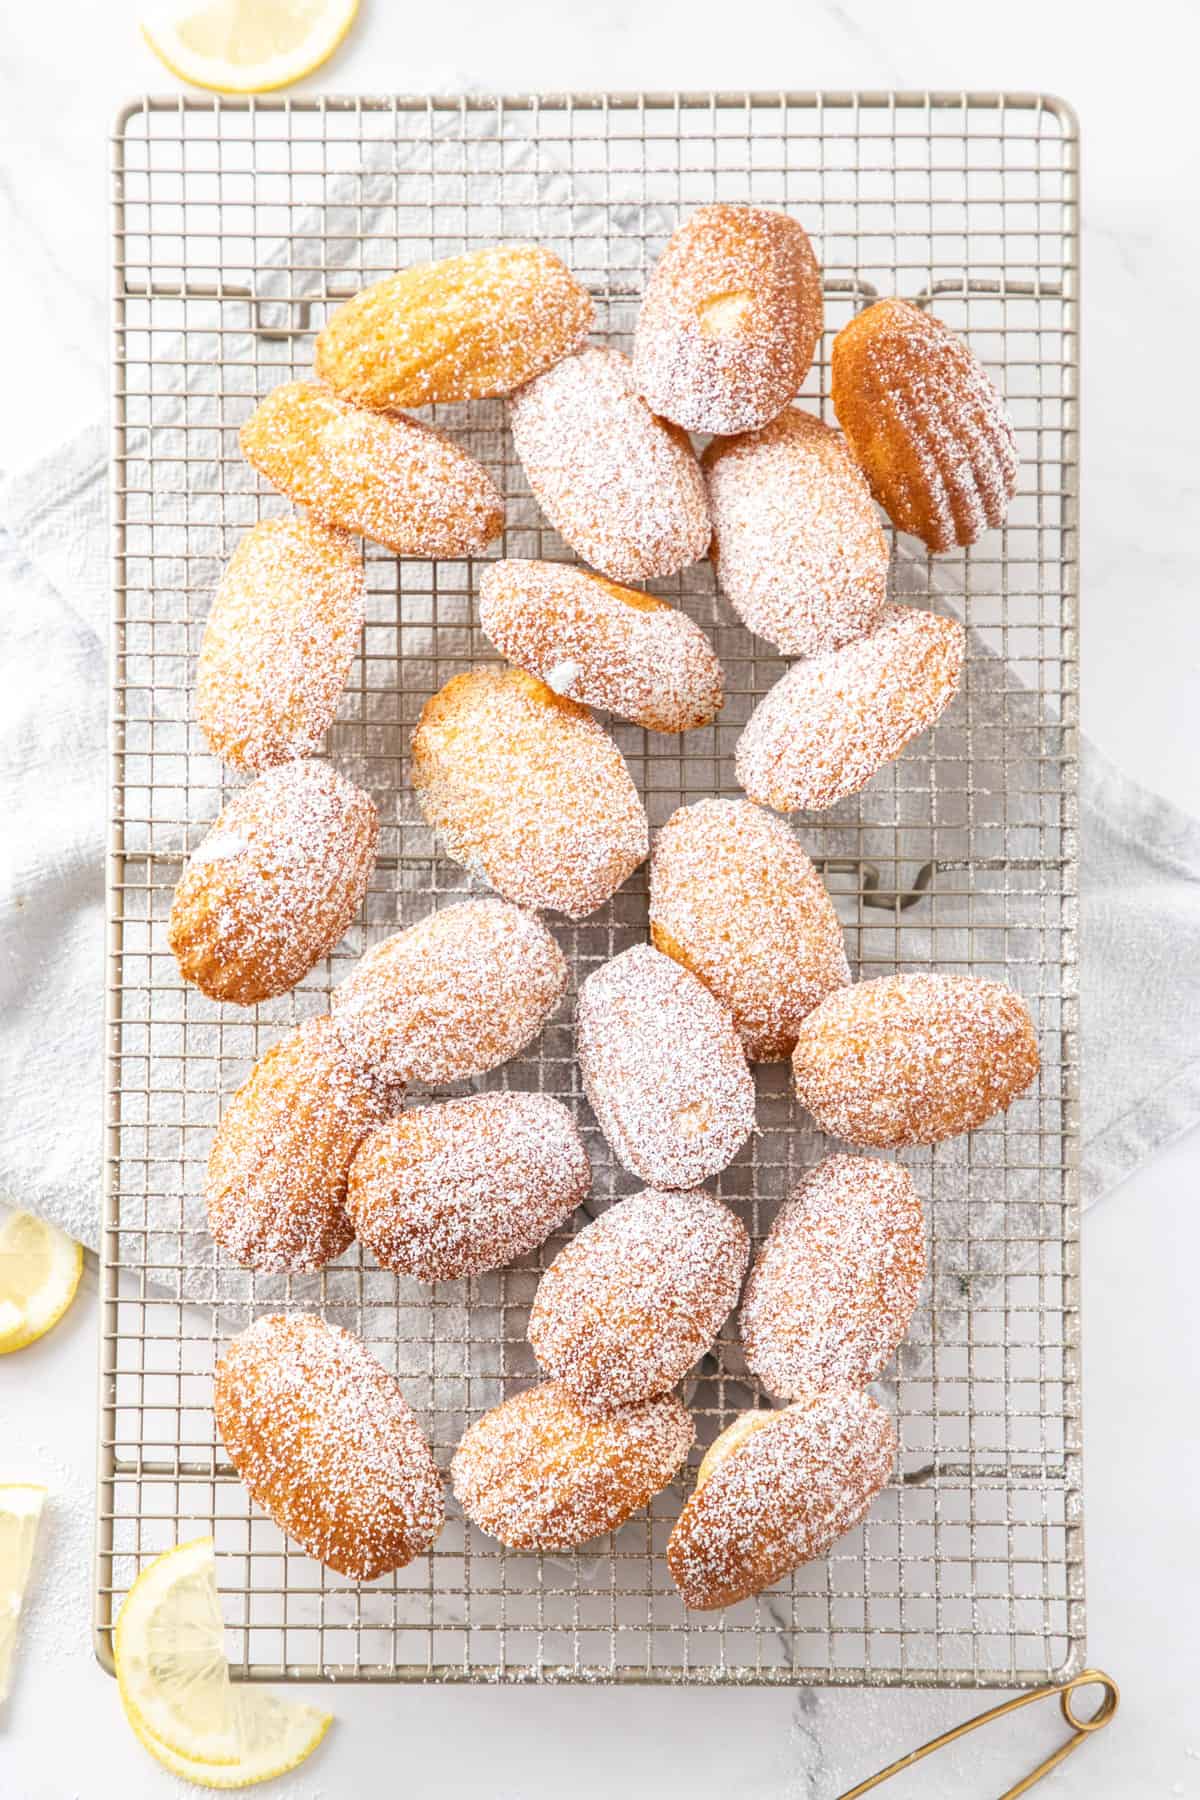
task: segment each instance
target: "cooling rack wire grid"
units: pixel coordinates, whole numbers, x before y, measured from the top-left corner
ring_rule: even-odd
[[[96,1645],[107,1662],[114,1611],[138,1570],[176,1540],[212,1530],[236,1676],[271,1679],[1030,1685],[1078,1672],[1084,1646],[1077,1248],[1076,758],[1077,142],[1069,110],[1037,96],[739,94],[486,99],[152,100],[127,107],[115,133],[114,635],[107,1186],[103,1249]],[[266,1307],[315,1308],[366,1337],[420,1410],[443,1468],[466,1423],[536,1374],[523,1327],[538,1275],[585,1213],[513,1269],[431,1289],[384,1274],[354,1250],[318,1276],[262,1278],[223,1266],[203,1228],[202,1169],[222,1101],[289,1024],[316,1011],[365,946],[469,888],[462,870],[436,855],[407,783],[408,738],[425,699],[458,669],[492,656],[475,623],[473,563],[403,561],[367,545],[368,624],[327,754],[376,797],[382,823],[379,863],[359,921],[294,994],[243,1013],[182,986],[164,935],[174,881],[227,790],[192,718],[193,664],[217,575],[246,526],[287,509],[241,461],[236,432],[263,392],[310,367],[313,336],[333,304],[382,272],[505,238],[534,237],[557,250],[595,295],[599,334],[626,345],[646,275],[683,212],[717,198],[787,208],[809,228],[825,272],[827,334],[802,398],[828,416],[828,348],[835,330],[875,295],[902,294],[964,331],[1005,392],[1017,427],[1022,477],[1006,528],[936,563],[896,545],[894,593],[963,617],[971,640],[963,693],[939,726],[857,798],[795,823],[833,891],[856,972],[933,967],[1007,977],[1034,1007],[1044,1064],[1035,1090],[971,1137],[904,1155],[927,1205],[932,1271],[909,1338],[878,1391],[895,1413],[902,1445],[896,1475],[861,1527],[773,1591],[718,1614],[687,1615],[662,1557],[690,1473],[612,1537],[568,1555],[510,1553],[451,1516],[430,1554],[361,1589],[316,1565],[252,1508],[216,1437],[209,1400],[216,1347]],[[674,739],[615,728],[655,827],[685,800],[736,790],[731,753],[742,724],[783,665],[716,600],[707,564],[658,587],[712,633],[729,699],[716,725]],[[823,1142],[790,1102],[785,1065],[758,1070],[760,1132],[717,1185],[758,1237]],[[492,469],[508,500],[502,555],[564,557],[516,466],[501,401],[439,408],[434,415]],[[596,1174],[592,1213],[637,1184],[615,1167],[578,1088],[569,997],[530,1052],[479,1084],[531,1088],[563,1097],[580,1120]],[[555,930],[578,981],[646,933],[645,869],[598,914]],[[744,1373],[731,1323],[686,1390],[702,1447],[758,1394]]]

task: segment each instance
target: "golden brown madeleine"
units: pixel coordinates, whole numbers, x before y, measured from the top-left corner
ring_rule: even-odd
[[[582,559],[617,582],[638,582],[675,573],[699,561],[707,552],[711,533],[704,480],[688,438],[679,428],[655,416],[637,391],[628,359],[617,350],[592,346],[562,361],[515,393],[509,406],[513,443],[534,495],[552,525]]]
[[[404,556],[455,558],[481,552],[504,528],[503,500],[486,470],[442,432],[401,414],[378,414],[345,401],[313,383],[291,382],[273,388],[242,427],[239,441],[244,456],[272,485],[327,524],[371,539]]]
[[[924,1221],[910,1175],[902,1165],[871,1158],[835,1154],[809,1171],[781,1210],[756,1257],[741,1305],[740,1328],[748,1366],[770,1392],[789,1399],[832,1386],[865,1386],[881,1372],[903,1340],[916,1305],[926,1266]]]
[[[327,1567],[359,1581],[369,1581],[404,1566],[434,1543],[444,1523],[444,1491],[427,1440],[395,1377],[383,1368],[358,1337],[309,1313],[262,1316],[229,1343],[215,1370],[213,1405],[216,1422],[229,1456],[253,1499],[272,1517],[281,1530]]]
[[[655,412],[691,431],[726,435],[759,428],[777,415],[797,393],[808,372],[823,325],[821,275],[806,231],[786,213],[744,205],[714,204],[697,208],[673,234],[647,285],[636,328],[633,362],[637,385]]]
[[[506,395],[585,343],[594,311],[590,296],[556,255],[535,243],[500,244],[430,263],[414,265],[369,286],[334,311],[315,342],[315,375],[344,397],[383,410]]]
[[[723,672],[707,636],[685,613],[652,596],[569,564],[511,559],[490,563],[481,571],[479,615],[482,630],[504,657],[542,680],[557,693],[584,705],[596,706],[656,732],[680,732],[710,723],[723,704]]]
[[[304,1021],[268,1050],[227,1105],[218,1125],[208,1160],[206,1194],[209,1229],[218,1246],[241,1265],[268,1273],[319,1269],[349,1246],[354,1234],[345,1210],[348,1172],[355,1150],[369,1131],[386,1117],[400,1096],[350,1065],[328,1017]]]
[[[801,1021],[823,997],[851,980],[842,927],[818,873],[786,823],[747,801],[709,798],[678,809],[656,837],[651,863],[650,924],[654,947],[693,972],[730,1012],[749,1061],[778,1061],[790,1056]]]
[[[196,716],[211,751],[233,767],[258,771],[316,751],[337,710],[363,624],[365,585],[360,548],[352,537],[299,517],[261,522],[243,536],[220,581],[207,620],[197,668]]]
[[[755,1124],[755,1089],[731,1016],[696,976],[646,943],[622,953],[589,975],[579,992],[576,1045],[583,1086],[605,1136],[621,1164],[648,1184],[675,1189],[693,1188],[725,1168],[746,1142]]]
[[[538,1284],[527,1333],[540,1367],[591,1408],[611,1411],[668,1392],[709,1349],[736,1302],[749,1259],[749,1236],[743,1224],[724,1204],[704,1191],[681,1192],[648,1189],[618,1202],[585,1227],[559,1253]]]
[[[409,1109],[375,1131],[362,1143],[351,1166],[346,1207],[356,1235],[383,1266],[425,1281],[450,1280],[503,1266],[541,1244],[585,1198],[591,1186],[591,1166],[569,1111],[561,1102],[538,1092],[496,1091]]]
[[[670,1536],[666,1555],[670,1571],[689,1609],[708,1610],[733,1604],[774,1584],[797,1567],[821,1555],[863,1518],[891,1475],[898,1443],[892,1419],[863,1389],[835,1388],[810,1395],[781,1411],[742,1414],[710,1448],[700,1467],[696,1486]]]
[[[882,767],[898,758],[909,741],[933,725],[959,690],[966,645],[964,629],[957,621],[912,607],[887,606],[880,624],[866,637],[793,666],[757,705],[738,741],[735,754],[736,777],[752,799],[786,813],[801,808],[821,810],[862,789]]]
[[[338,944],[356,914],[374,868],[379,819],[372,799],[325,762],[302,760],[273,768],[233,795],[189,859],[177,885],[168,924],[168,938],[183,977],[213,999],[247,1005],[288,991]]]
[[[617,1528],[668,1485],[685,1461],[694,1436],[691,1418],[677,1398],[669,1396],[606,1415],[586,1411],[560,1383],[548,1382],[514,1395],[478,1420],[464,1435],[450,1465],[453,1491],[470,1521],[511,1549],[567,1550]]]
[[[446,853],[511,901],[581,919],[608,900],[649,853],[648,824],[643,806],[617,745],[587,711],[522,670],[484,666],[452,678],[425,706],[412,741],[412,783],[426,820],[439,833]]]
[[[564,956],[546,927],[533,915],[501,899],[479,898],[448,905],[374,946],[333,993],[331,1006],[340,1037],[350,1058],[391,1082],[441,1084],[482,1074],[516,1056],[537,1035],[565,992],[568,972]]]
[[[1023,997],[1001,981],[920,971],[880,978],[837,991],[820,1004],[802,1024],[792,1059],[797,1095],[823,1131],[856,1145],[883,1148],[932,1143],[972,1130],[1007,1107],[1030,1087],[1039,1072],[1039,1057],[1032,1015]]]
[[[1015,488],[1018,465],[1013,431],[1002,398],[965,341],[928,312],[902,300],[889,298],[867,307],[837,334],[832,350],[832,400],[838,420],[876,495],[898,529],[918,536],[934,552],[974,543],[987,527],[1002,526]]]
[[[840,435],[812,415],[790,407],[762,430],[711,443],[703,456],[713,525],[711,555],[719,587],[745,626],[790,656],[810,656],[834,649],[870,631],[880,620],[887,597],[888,547],[868,485]]]

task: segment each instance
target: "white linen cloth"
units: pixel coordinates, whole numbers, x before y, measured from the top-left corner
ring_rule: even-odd
[[[103,1120],[104,860],[107,812],[107,443],[99,424],[0,490],[0,659],[5,697],[0,722],[0,1015],[0,1195],[46,1215],[92,1248],[98,1244]],[[1083,1057],[1083,1198],[1088,1205],[1110,1191],[1146,1157],[1200,1120],[1200,823],[1123,776],[1086,742],[1082,756],[1080,819],[1082,845],[1081,998]]]

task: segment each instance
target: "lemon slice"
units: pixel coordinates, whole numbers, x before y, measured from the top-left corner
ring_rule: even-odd
[[[131,1588],[118,1616],[112,1642],[120,1696],[137,1733],[188,1761],[206,1764],[233,1764],[240,1754],[240,1737],[225,1653],[211,1538],[205,1537],[171,1549],[146,1568]]]
[[[332,55],[355,19],[358,0],[176,0],[175,4],[160,6],[140,27],[149,46],[174,75],[196,86],[225,93],[258,93],[287,86],[313,71]]]
[[[323,1738],[333,1719],[311,1706],[281,1701],[266,1691],[232,1685],[224,1652],[212,1539],[205,1536],[164,1553],[138,1578],[122,1606],[114,1633],[114,1656],[120,1693],[130,1725],[139,1741],[169,1771],[200,1786],[224,1790],[244,1788],[289,1772],[307,1758]]]
[[[6,1698],[9,1688],[21,1608],[28,1581],[46,1490],[38,1485],[16,1484],[0,1486],[0,1703]]]
[[[83,1262],[82,1247],[56,1227],[28,1212],[9,1213],[0,1224],[0,1355],[23,1348],[48,1332],[70,1306],[79,1284]]]
[[[308,1705],[280,1701],[270,1694],[234,1687],[235,1710],[244,1747],[236,1763],[220,1765],[192,1760],[167,1749],[130,1717],[136,1737],[164,1768],[180,1778],[209,1789],[228,1790],[248,1787],[292,1771],[321,1743],[333,1718]]]

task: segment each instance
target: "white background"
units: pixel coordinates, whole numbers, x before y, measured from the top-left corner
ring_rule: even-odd
[[[1197,450],[1200,289],[1195,11],[1158,0],[1119,9],[1046,0],[828,0],[819,5],[742,0],[440,0],[434,5],[365,0],[359,26],[312,87],[345,92],[707,87],[1005,87],[1059,92],[1081,113],[1084,175],[1083,692],[1085,729],[1116,763],[1194,812],[1200,809],[1200,455]],[[1123,1684],[1120,1718],[1039,1792],[1098,1800],[1200,1795],[1200,1632],[1197,1267],[1200,1262],[1200,1142],[1195,1134],[1167,1151],[1089,1214],[1085,1228],[1085,1462],[1090,1656]],[[906,1748],[975,1709],[974,1696],[846,1692],[492,1691],[389,1688],[323,1691],[340,1720],[320,1754],[297,1776],[263,1791],[274,1800],[334,1800],[379,1794],[525,1800],[659,1794],[669,1800],[827,1800]],[[16,470],[104,410],[107,391],[107,136],[122,99],[178,86],[142,45],[126,0],[9,0],[0,23],[0,326],[0,473]],[[1,1800],[153,1800],[182,1790],[147,1760],[124,1728],[112,1683],[91,1662],[86,1613],[94,1427],[95,1283],[50,1340],[0,1365],[0,1478],[44,1479],[55,1496],[45,1549],[57,1572],[34,1598],[15,1691],[0,1722]],[[896,1782],[886,1793],[990,1800],[1052,1745],[1061,1726],[1041,1707]]]

